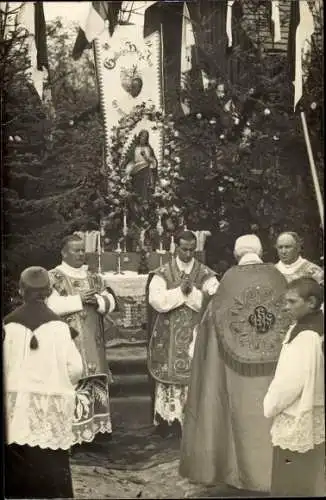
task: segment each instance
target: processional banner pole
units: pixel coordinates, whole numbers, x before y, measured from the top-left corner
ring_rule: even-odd
[[[312,149],[305,114],[302,110],[300,113],[304,135],[309,161],[316,196],[321,223],[322,229],[324,233],[324,205],[321,191],[316,167],[312,151]]]

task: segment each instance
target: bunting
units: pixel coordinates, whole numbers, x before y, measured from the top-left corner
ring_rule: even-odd
[[[81,56],[85,49],[91,48],[92,42],[102,34],[107,29],[111,37],[117,24],[120,10],[123,2],[115,1],[95,1],[91,2],[87,2],[88,6],[85,12],[85,17],[80,24],[79,30],[72,53],[73,59],[78,60]]]
[[[232,47],[233,42],[232,35],[232,11],[233,5],[235,0],[228,0],[227,3],[226,25],[226,32],[228,40],[228,47]]]
[[[289,59],[291,71],[291,76],[294,87],[294,110],[302,97],[303,91],[303,84],[306,78],[304,74],[303,65],[309,55],[311,46],[311,39],[314,32],[314,21],[312,13],[306,0],[291,1],[291,14],[289,40]]]
[[[192,58],[193,48],[195,45],[195,40],[194,33],[189,11],[189,10],[185,1],[183,5],[182,27],[181,50],[180,72],[181,72],[180,88],[183,90],[186,88],[185,76],[191,71],[193,64]]]
[[[279,0],[271,0],[271,17],[273,28],[273,35],[274,43],[280,42],[281,40],[280,16],[279,4]]]
[[[42,101],[43,97],[44,83],[49,79],[48,68],[48,60],[46,36],[46,27],[43,6],[43,2],[23,2],[17,17],[17,23],[26,29],[28,36],[27,45],[28,43],[28,53],[31,63],[31,67],[30,71],[33,84]]]

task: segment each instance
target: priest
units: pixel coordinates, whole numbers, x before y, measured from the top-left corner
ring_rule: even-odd
[[[154,313],[154,319],[149,321],[152,325],[148,353],[148,364],[150,375],[155,380],[154,417],[154,422],[160,433],[169,434],[171,430],[179,434],[182,428],[184,407],[186,402],[191,360],[189,354],[189,347],[193,337],[193,331],[201,316],[210,298],[217,291],[218,283],[214,272],[194,258],[197,242],[196,237],[192,231],[182,231],[176,238],[176,256],[167,263],[153,273],[148,289],[148,302]]]
[[[49,272],[51,282],[53,289],[51,296],[47,300],[47,305],[67,322],[74,333],[75,341],[83,362],[83,378],[77,386],[75,415],[73,428],[75,444],[94,441],[95,436],[99,439],[100,434],[111,435],[112,431],[109,402],[109,385],[111,376],[106,359],[103,320],[104,315],[114,311],[116,307],[116,299],[112,290],[106,288],[100,275],[89,271],[85,265],[85,248],[83,239],[75,234],[65,238],[62,248],[62,263]]]
[[[260,241],[256,235],[244,235],[237,240],[234,254],[239,264],[226,272],[198,327],[185,414],[181,449],[180,474],[196,482],[207,484],[223,483],[236,488],[254,491],[268,491],[270,487],[270,478],[272,463],[272,450],[269,433],[270,427],[263,415],[263,398],[272,379],[281,346],[280,333],[287,328],[288,323],[281,313],[281,298],[286,286],[285,278],[275,269],[274,264],[265,264],[261,262],[262,250]]]
[[[324,281],[324,272],[322,268],[306,259],[301,256],[301,240],[299,236],[296,232],[283,232],[278,237],[276,243],[276,249],[280,260],[277,262],[276,267],[284,276],[288,282],[289,282],[302,277],[311,277],[316,280],[318,284],[323,285]]]

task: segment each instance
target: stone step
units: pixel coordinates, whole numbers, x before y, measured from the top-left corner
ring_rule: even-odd
[[[114,435],[114,427],[122,425],[129,429],[134,427],[136,428],[143,425],[152,425],[151,400],[149,396],[129,396],[128,398],[114,397],[110,397],[110,405],[113,430],[113,437]]]
[[[132,346],[120,346],[107,349],[106,353],[106,357],[111,371],[113,375],[146,374],[147,372],[147,351],[146,347]]]
[[[142,374],[137,374],[133,373],[129,374],[117,374],[112,371],[113,377],[113,381],[110,387],[110,395],[117,397],[123,397],[149,395],[150,393],[150,386],[148,377],[146,373]]]

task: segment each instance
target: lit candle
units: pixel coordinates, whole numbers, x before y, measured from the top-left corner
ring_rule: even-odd
[[[101,254],[101,234],[99,230],[98,235],[98,249],[97,247],[98,254]]]
[[[174,237],[172,234],[171,238],[170,247],[170,253],[173,254],[175,253],[175,246]]]
[[[123,221],[123,227],[126,228],[127,228],[127,217],[126,212],[124,212]]]
[[[157,225],[157,230],[159,235],[161,236],[163,233],[163,229],[161,215],[159,215],[159,217]]]
[[[117,252],[121,252],[120,240],[119,242],[118,240],[117,249],[116,248]]]
[[[140,233],[140,239],[141,247],[143,250],[145,239],[145,231],[143,228]]]

